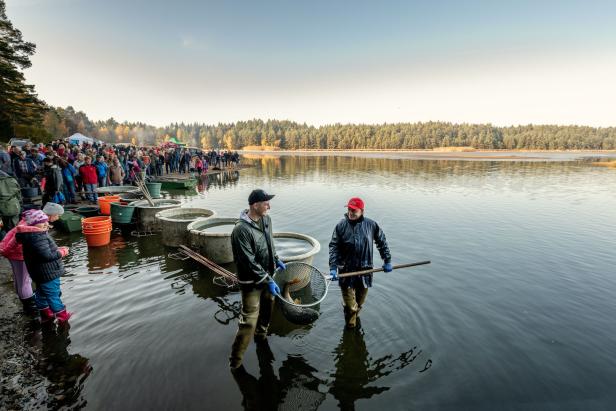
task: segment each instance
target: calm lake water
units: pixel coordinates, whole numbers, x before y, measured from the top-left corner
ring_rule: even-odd
[[[237,325],[239,294],[214,285],[212,273],[191,261],[178,261],[160,244],[160,236],[137,237],[114,234],[111,246],[89,250],[79,233],[68,236],[56,234],[59,244],[72,247],[63,281],[63,299],[75,315],[68,333],[42,336],[49,378],[63,385],[52,389],[64,395],[54,404],[97,409],[143,410],[148,409],[338,409],[474,409],[613,409],[616,399],[616,288],[614,239],[616,235],[616,170],[591,166],[588,160],[563,161],[558,156],[549,161],[467,161],[417,160],[386,156],[251,156],[252,168],[207,178],[203,193],[173,195],[217,211],[219,217],[239,215],[252,188],[261,187],[277,196],[270,202],[274,230],[303,232],[319,240],[322,248],[313,265],[327,271],[327,247],[334,225],[342,218],[347,198],[360,195],[366,203],[366,215],[378,221],[386,234],[395,264],[430,259],[433,264],[375,276],[358,330],[345,332],[339,287],[334,283],[320,308],[321,318],[311,326],[293,326],[277,313],[272,324],[268,347],[249,346],[244,363],[248,373],[235,380],[228,370],[227,360]],[[375,249],[375,265],[382,265]]]

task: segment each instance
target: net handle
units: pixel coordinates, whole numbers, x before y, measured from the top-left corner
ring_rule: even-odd
[[[338,278],[344,278],[362,275],[384,271],[384,268],[380,267],[382,268],[377,268],[358,271],[348,273],[340,274],[339,273]],[[421,262],[410,263],[392,266],[392,270],[422,265],[430,264],[432,261],[419,261]]]

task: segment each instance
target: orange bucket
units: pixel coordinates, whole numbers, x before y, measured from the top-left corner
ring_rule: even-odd
[[[111,233],[111,227],[107,228],[103,228],[94,230],[88,230],[84,229],[83,232],[86,238],[87,245],[90,247],[96,247],[108,245],[110,243]]]
[[[111,211],[110,206],[112,202],[119,202],[120,200],[120,196],[117,196],[114,195],[110,196],[104,196],[98,197],[98,202],[100,210],[99,209],[100,214],[106,215],[110,215]]]
[[[111,227],[112,225],[111,216],[98,216],[96,217],[91,217],[82,219],[82,230],[91,229],[95,229]]]

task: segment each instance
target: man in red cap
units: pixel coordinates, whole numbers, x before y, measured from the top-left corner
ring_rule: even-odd
[[[372,286],[372,274],[337,279],[338,272],[343,273],[373,268],[373,244],[374,242],[384,263],[383,267],[385,272],[392,272],[391,256],[384,232],[374,220],[364,217],[364,203],[361,198],[353,197],[347,202],[347,212],[342,220],[335,226],[329,246],[329,259],[330,273],[332,280],[338,279],[341,289],[344,309],[345,321],[347,328],[355,328],[358,314],[367,297],[368,288]]]

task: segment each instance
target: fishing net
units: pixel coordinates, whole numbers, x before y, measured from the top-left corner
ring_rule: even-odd
[[[220,287],[227,288],[230,290],[235,290],[239,289],[239,283],[235,280],[231,278],[222,276],[214,276],[212,280],[213,284],[214,284]]]
[[[304,325],[314,322],[319,317],[318,306],[326,296],[329,286],[329,282],[323,274],[317,269],[309,264],[298,262],[291,262],[286,264],[286,269],[282,270],[277,270],[274,274],[273,278],[281,290],[281,295],[277,296],[281,310],[286,319],[295,324]]]

